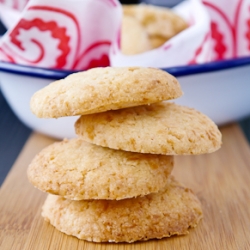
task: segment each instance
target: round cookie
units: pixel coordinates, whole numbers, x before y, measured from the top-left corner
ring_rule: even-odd
[[[137,5],[123,5],[123,12],[125,16],[129,16],[133,17],[139,21],[146,31],[151,41],[151,45],[155,48],[161,45],[168,40],[180,32],[188,27],[187,23],[184,19],[168,8],[150,5],[142,4]]]
[[[83,141],[78,138],[55,143],[42,150],[33,160],[27,170],[28,178],[33,185],[39,189],[46,192],[59,195],[73,200],[92,199],[116,199],[116,200],[144,195],[155,192],[157,192],[165,186],[173,167],[173,156],[143,154],[114,150],[97,146]]]
[[[121,44],[121,48],[122,52],[126,55],[132,55],[142,53],[151,49],[151,46],[150,41],[146,32],[140,23],[134,18],[130,16],[124,16],[122,20]]]
[[[140,240],[147,240],[155,238],[159,239],[173,235],[180,235],[187,234],[189,229],[196,226],[202,217],[202,211],[200,203],[196,196],[187,188],[183,187],[172,178],[170,178],[169,185],[160,192],[141,197],[116,201],[99,200],[91,201],[75,201],[64,199],[63,197],[50,195],[47,198],[43,207],[42,216],[60,231],[88,241],[101,242],[132,242]]]
[[[149,39],[150,43],[152,48],[157,48],[163,45],[166,41],[167,40],[163,37],[159,36],[150,36]]]
[[[123,108],[158,102],[164,100],[174,99],[181,96],[182,92],[179,84],[175,77],[162,70],[154,68],[132,67],[106,67],[104,68],[94,68],[87,71],[72,74],[64,79],[54,82],[45,87],[34,94],[31,99],[30,106],[33,113],[40,118],[56,118],[66,116],[70,116],[95,113]]]
[[[221,134],[214,122],[203,114],[193,109],[167,102],[141,106],[113,111],[109,111],[102,113],[82,116],[76,121],[75,126],[76,133],[84,140],[102,146],[117,149],[135,152],[158,154],[179,155],[198,154],[210,153],[220,148],[221,144]]]

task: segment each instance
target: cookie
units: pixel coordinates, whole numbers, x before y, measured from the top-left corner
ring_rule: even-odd
[[[123,54],[128,55],[133,55],[137,54],[142,53],[151,49],[152,49],[147,33],[141,24],[134,18],[130,16],[124,16],[122,20],[121,44],[121,49]]]
[[[34,186],[43,191],[54,194],[60,195],[69,199],[77,200],[88,199],[116,199],[116,200],[144,195],[155,192],[157,192],[165,186],[173,167],[173,157],[160,155],[143,154],[113,150],[108,148],[101,147],[85,142],[78,138],[74,139],[66,140],[52,144],[40,152],[31,163],[27,171],[29,180]]]
[[[143,4],[137,5],[123,5],[123,11],[124,15],[133,17],[137,19],[145,29],[149,37],[152,41],[152,45],[155,47],[162,45],[162,44],[188,27],[187,23],[185,20],[170,9],[167,8]],[[158,42],[162,41],[161,44]]]
[[[152,48],[157,48],[163,45],[166,41],[167,40],[163,37],[159,36],[150,36],[149,38],[150,44]]]
[[[173,235],[183,235],[188,233],[189,228],[195,227],[199,222],[202,217],[202,212],[201,205],[199,201],[192,191],[182,186],[171,177],[168,186],[159,193],[147,195],[147,196],[116,201],[99,200],[85,201],[72,201],[59,196],[49,195],[46,200],[42,212],[42,216],[60,231],[88,241],[101,242],[132,242],[140,240],[147,240],[155,238],[159,239]]]
[[[95,68],[84,72],[74,73],[63,79],[52,83],[37,92],[32,96],[30,104],[32,112],[37,116],[41,118],[56,118],[66,116],[71,116],[95,113],[111,110],[157,102],[164,100],[175,99],[182,95],[181,87],[176,78],[164,71],[154,68],[130,67],[118,68],[106,67],[104,68]]]
[[[177,105],[173,103],[165,102],[113,111],[109,111],[97,114],[82,116],[75,122],[75,132],[84,140],[102,146],[117,149],[135,152],[157,154],[180,155],[199,154],[210,153],[220,148],[221,144],[221,134],[214,122],[203,114],[193,109]]]

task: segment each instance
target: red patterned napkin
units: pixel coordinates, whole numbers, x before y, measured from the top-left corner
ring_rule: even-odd
[[[190,0],[176,6],[175,11],[186,19],[190,25],[189,28],[180,33],[168,41],[161,47],[143,54],[142,55],[128,56],[123,55],[119,49],[118,44],[112,45],[111,64],[119,66],[125,66],[133,64],[135,65],[157,67],[169,67],[179,65],[187,65],[206,62],[240,57],[245,56],[250,56],[250,0]]]
[[[120,25],[122,14],[121,6],[117,0],[86,0],[82,1],[76,0],[30,0],[20,16],[18,23],[2,37],[0,47],[0,60],[7,61],[19,64],[32,65],[40,67],[73,70],[81,70],[93,67],[110,65],[109,54],[110,46],[119,35]],[[12,1],[14,7],[14,2],[24,3],[24,1]]]
[[[10,27],[8,31],[0,41],[0,60],[21,64],[41,67],[74,70],[80,70],[100,66],[127,66],[132,65],[158,67],[167,67],[179,65],[184,65],[245,56],[250,56],[250,0],[188,0],[180,4],[173,10],[186,19],[189,24],[188,28],[174,37],[158,48],[138,55],[128,56],[122,54],[119,47],[120,27],[122,16],[122,9],[118,0],[29,0],[0,0],[0,13],[5,21]],[[9,10],[16,9],[11,15],[6,16],[4,8]]]
[[[190,0],[182,3],[173,9],[176,13],[183,17],[188,23],[189,27],[175,36],[173,37],[160,47],[142,54],[130,56],[123,55],[119,49],[119,45],[116,43],[112,44],[110,60],[112,65],[121,66],[135,65],[144,66],[157,67],[161,68],[179,65],[186,65],[207,62],[211,60],[211,43],[210,20],[208,13],[200,0]]]
[[[203,3],[211,18],[212,49],[211,50],[212,56],[212,60],[217,60],[233,58],[244,56],[250,56],[250,0],[203,0]]]

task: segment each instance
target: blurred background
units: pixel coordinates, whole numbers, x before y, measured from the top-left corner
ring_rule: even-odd
[[[0,187],[9,170],[13,164],[15,160],[31,132],[31,130],[20,122],[13,112],[10,108],[3,96],[0,87],[0,161],[1,159],[0,168]],[[4,34],[6,30],[2,23],[0,18],[0,35]]]
[[[181,2],[182,1],[184,0],[143,0],[141,1],[137,0],[139,1],[133,0],[121,0],[119,1],[123,4],[135,4],[145,2],[143,3],[156,5],[163,6],[172,7],[177,4]]]

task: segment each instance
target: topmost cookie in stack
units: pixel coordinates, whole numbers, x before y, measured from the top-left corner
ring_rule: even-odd
[[[54,82],[34,94],[30,104],[32,112],[38,117],[43,118],[56,118],[66,116],[83,115],[96,113],[147,104],[156,103],[165,100],[175,99],[179,97],[183,94],[180,86],[177,80],[171,75],[161,70],[153,68],[141,68],[137,67],[119,68],[105,67],[107,68],[96,68],[83,72],[77,73],[70,75],[64,79]]]
[[[98,242],[102,241],[129,242],[170,236],[174,234],[184,234],[188,232],[188,228],[196,226],[202,216],[200,204],[198,200],[191,191],[181,186],[169,176],[173,166],[173,154],[192,154],[209,153],[219,149],[221,142],[221,136],[216,126],[209,118],[194,110],[163,101],[176,98],[182,95],[180,85],[174,77],[163,71],[151,68],[108,68],[92,69],[88,71],[71,75],[65,79],[53,83],[36,93],[31,100],[31,108],[38,117],[59,117],[69,115],[82,115],[76,123],[76,132],[80,137],[69,141],[60,142],[45,149],[36,156],[30,165],[28,171],[29,178],[33,185],[46,192],[59,195],[58,197],[49,197],[45,203],[43,210],[43,216],[61,231],[79,238]]]

